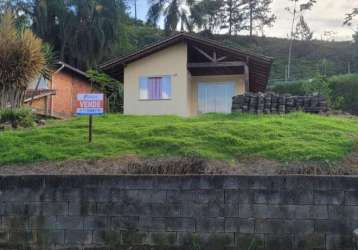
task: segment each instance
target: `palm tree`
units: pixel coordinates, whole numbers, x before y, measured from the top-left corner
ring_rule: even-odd
[[[76,64],[80,66],[88,68],[97,66],[97,63],[110,54],[119,37],[119,28],[124,9],[123,1],[119,0],[77,0],[76,4],[73,8],[74,21],[73,26],[73,30],[69,46],[71,54],[74,55],[77,60]]]
[[[53,45],[59,53],[59,57],[61,61],[66,61],[80,68],[85,68],[94,67],[105,57],[109,55],[114,48],[119,37],[119,29],[121,22],[126,14],[124,0],[70,0],[66,1],[50,0],[35,0],[33,20],[33,29],[43,40]]]
[[[69,1],[45,0],[35,0],[33,6],[32,23],[33,21],[32,27],[35,33],[41,38],[48,43],[53,45],[59,54],[59,59],[62,61],[66,61],[65,54],[68,49],[68,45],[72,34],[73,36],[74,17],[73,12],[70,11],[71,6],[73,6],[73,3]]]
[[[160,17],[163,16],[164,18],[164,26],[166,32],[172,32],[177,30],[179,23],[181,32],[185,30],[190,30],[192,26],[190,24],[190,7],[194,5],[195,0],[150,0],[150,7],[147,14],[148,18],[148,23],[155,25],[158,23]]]

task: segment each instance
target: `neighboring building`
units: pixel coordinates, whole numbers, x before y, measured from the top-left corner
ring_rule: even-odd
[[[100,66],[106,73],[124,83],[124,113],[138,115],[156,115],[171,114],[183,116],[192,116],[200,113],[215,112],[231,113],[232,97],[247,91],[258,92],[265,92],[272,62],[271,58],[223,46],[214,41],[201,38],[185,33],[180,33],[127,56],[112,60]]]
[[[62,62],[59,61],[57,70],[55,70],[50,81],[43,79],[38,80],[38,79],[31,83],[26,95],[25,102],[26,105],[31,106],[35,113],[61,118],[67,118],[73,116],[75,113],[76,97],[78,93],[88,93],[93,92],[94,89],[86,74],[82,71]]]

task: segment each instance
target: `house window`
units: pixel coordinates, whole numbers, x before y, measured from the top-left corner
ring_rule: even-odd
[[[140,80],[140,87],[139,85],[140,92],[139,90],[140,99],[145,100],[163,100],[170,99],[171,97],[171,77],[169,76],[158,76],[154,77],[141,77]]]

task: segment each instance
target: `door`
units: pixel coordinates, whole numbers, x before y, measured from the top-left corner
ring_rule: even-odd
[[[233,82],[225,82],[221,83],[198,83],[198,113],[208,113],[212,112],[225,113],[231,113],[232,102],[232,98],[235,94],[234,86],[235,86]]]

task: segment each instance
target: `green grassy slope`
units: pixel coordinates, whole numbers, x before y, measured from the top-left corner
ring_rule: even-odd
[[[259,116],[234,114],[230,115],[209,115],[188,119],[171,116],[141,117],[117,115],[110,115],[94,118],[94,143],[90,145],[86,143],[87,137],[87,118],[78,118],[68,121],[55,121],[43,128],[36,128],[27,130],[0,132],[0,165],[7,164],[33,162],[49,160],[84,159],[91,159],[132,154],[143,156],[161,156],[194,154],[213,159],[233,160],[240,155],[256,155],[283,161],[294,160],[316,160],[320,161],[341,159],[352,150],[352,146],[358,142],[358,123],[357,119],[319,116],[299,113],[282,116],[276,115]]]

